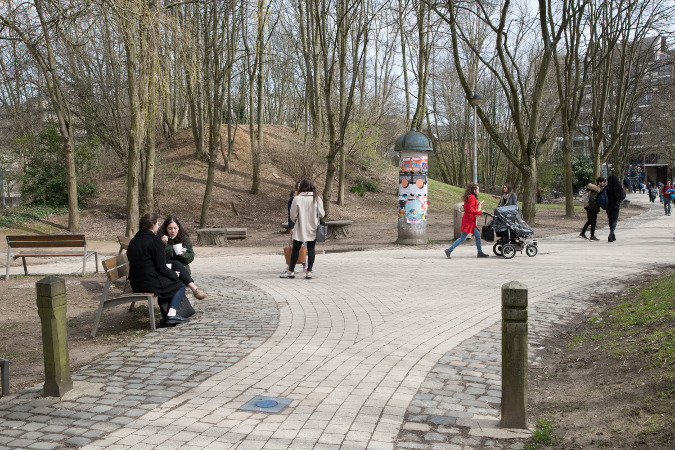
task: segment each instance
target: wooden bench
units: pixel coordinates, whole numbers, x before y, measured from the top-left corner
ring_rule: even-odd
[[[86,239],[82,233],[77,235],[23,235],[7,236],[7,249],[6,280],[9,276],[10,264],[11,260],[22,258],[24,271],[25,275],[28,275],[26,263],[26,257],[83,257],[82,277],[85,275],[86,261],[92,254],[95,258],[95,269],[98,274],[98,257],[96,251],[87,251]],[[60,252],[36,252],[24,251],[11,255],[12,249],[22,249],[27,248],[33,249],[40,248],[80,248],[83,250]]]
[[[117,237],[120,247],[118,254],[118,255],[123,253],[122,252],[127,250],[131,238],[124,236],[117,236]]]
[[[350,237],[353,235],[352,228],[353,220],[340,220],[338,221],[331,221],[325,222],[328,228],[327,235],[327,239],[338,239]],[[281,227],[287,230],[289,226],[287,222],[282,222]]]
[[[126,253],[105,260],[101,262],[107,277],[105,285],[94,321],[93,329],[91,335],[95,337],[102,313],[105,308],[116,306],[122,304],[131,303],[129,310],[133,310],[134,303],[137,301],[147,301],[148,307],[151,330],[155,332],[156,326],[155,326],[154,303],[157,297],[152,293],[140,293],[124,294],[124,289],[120,296],[110,297],[110,289],[114,282],[124,277],[126,279],[129,272],[129,263]]]
[[[206,246],[210,245],[221,246],[226,245],[228,240],[239,239],[245,239],[247,236],[247,228],[204,228],[196,230],[197,238],[197,245],[202,246]]]

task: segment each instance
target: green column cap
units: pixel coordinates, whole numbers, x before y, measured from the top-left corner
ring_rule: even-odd
[[[54,297],[66,293],[65,280],[54,275],[50,275],[36,282],[37,297]]]

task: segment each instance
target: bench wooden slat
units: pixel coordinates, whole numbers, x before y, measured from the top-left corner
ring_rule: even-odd
[[[73,247],[83,247],[85,244],[81,241],[78,242],[74,241],[56,241],[52,242],[48,241],[22,241],[18,242],[7,242],[13,248],[42,248]]]
[[[85,242],[85,235],[81,234],[77,234],[75,235],[10,235],[6,236],[7,240],[15,242],[24,241],[56,241],[63,240],[68,241],[68,240]]]
[[[43,252],[37,252],[33,253],[25,252],[20,252],[13,256],[14,260],[23,257],[48,257],[55,256],[53,257],[64,256],[76,256],[81,257],[86,254],[83,252],[55,252],[51,253]],[[92,252],[87,252],[88,256],[94,253]]]

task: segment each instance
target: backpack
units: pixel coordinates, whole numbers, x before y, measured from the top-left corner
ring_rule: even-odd
[[[596,201],[599,207],[603,209],[603,210],[607,210],[609,205],[609,202],[607,194],[605,190],[602,190],[597,196]]]
[[[582,203],[583,207],[588,207],[590,203],[590,190],[587,189],[582,195],[580,199],[581,203]]]

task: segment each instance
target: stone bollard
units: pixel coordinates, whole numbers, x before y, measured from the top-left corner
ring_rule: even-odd
[[[459,238],[461,234],[461,223],[463,216],[463,210],[462,210],[464,203],[460,202],[455,204],[453,211],[453,226],[454,224],[453,231],[454,231],[453,236],[454,241]]]
[[[36,283],[38,313],[41,319],[42,331],[44,364],[45,372],[44,395],[49,396],[61,397],[73,387],[70,370],[67,337],[66,310],[66,297],[65,280],[51,275]]]
[[[515,280],[502,286],[502,384],[501,421],[501,428],[512,428],[527,429],[527,375],[528,353],[528,330],[527,315],[528,291],[525,285]]]

